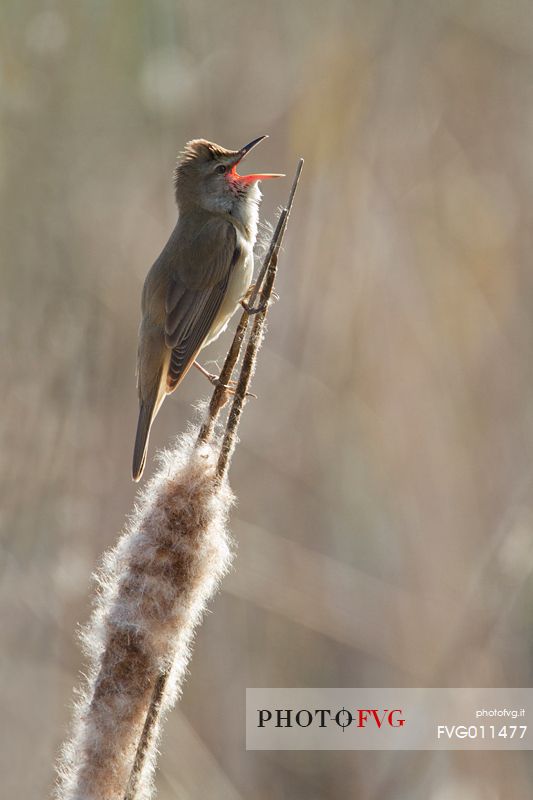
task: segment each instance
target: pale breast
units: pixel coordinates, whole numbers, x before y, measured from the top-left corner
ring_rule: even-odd
[[[232,270],[225,295],[214,323],[202,347],[206,346],[217,338],[225,329],[232,316],[238,308],[240,302],[245,296],[251,283],[253,272],[253,253],[251,245],[238,233],[241,255]]]

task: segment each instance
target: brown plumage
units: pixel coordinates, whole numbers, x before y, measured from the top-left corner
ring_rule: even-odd
[[[200,350],[221,334],[249,288],[253,271],[253,248],[255,243],[260,195],[258,181],[279,175],[258,174],[243,176],[237,174],[236,167],[248,152],[265,137],[260,137],[236,152],[204,140],[194,140],[188,143],[178,159],[175,175],[175,189],[179,215],[177,223],[164,249],[148,273],[143,290],[137,366],[137,381],[140,409],[134,449],[132,473],[134,480],[139,480],[144,468],[151,425],[166,395],[174,391],[193,364]]]

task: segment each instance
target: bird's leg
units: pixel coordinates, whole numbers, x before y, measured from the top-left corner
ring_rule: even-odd
[[[198,361],[194,361],[194,365],[215,387],[218,383],[219,379],[214,373],[211,373],[202,366]]]
[[[260,302],[257,306],[253,307],[250,306],[249,302],[255,291],[256,284],[252,283],[249,288],[244,298],[240,301],[243,309],[251,316],[261,312],[265,310],[269,302]],[[274,292],[272,292],[271,299],[278,300],[279,296]]]
[[[215,373],[211,373],[202,366],[198,361],[194,361],[193,363],[196,368],[208,379],[213,386],[218,386],[220,382],[220,378]],[[235,381],[228,381],[230,382],[222,387],[230,394],[235,394],[236,389],[236,385],[237,385]],[[247,391],[246,396],[251,397],[257,399],[257,395],[256,395]]]

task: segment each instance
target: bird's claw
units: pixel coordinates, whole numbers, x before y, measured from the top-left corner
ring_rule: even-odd
[[[235,395],[237,390],[237,383],[234,381],[230,381],[229,384],[223,384],[217,379],[214,384],[215,386],[219,386],[230,395]],[[257,395],[251,392],[247,391],[244,396],[247,398],[257,399]]]
[[[242,307],[246,312],[250,316],[254,315],[263,311],[267,308],[268,302],[263,302],[254,308],[249,305],[244,299],[241,302]]]
[[[246,300],[242,300],[241,303],[242,308],[250,315],[254,315],[263,311],[270,305],[275,301],[279,300],[279,295],[273,292],[269,301],[262,301],[256,306],[252,308]]]
[[[237,381],[230,380],[227,384],[222,384],[219,377],[215,374],[206,372],[204,373],[213,386],[220,387],[225,390],[228,394],[233,395],[236,393],[237,387]],[[246,397],[257,399],[257,395],[250,392],[246,392]]]
[[[254,307],[250,305],[250,300],[255,291],[256,285],[254,282],[249,288],[244,298],[240,301],[242,307],[246,312],[250,316],[257,314],[266,310],[267,307],[273,302],[279,300],[279,295],[274,291],[271,292],[270,300],[261,302],[256,306]]]

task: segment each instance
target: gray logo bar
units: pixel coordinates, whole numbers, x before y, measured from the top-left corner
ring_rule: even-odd
[[[265,689],[247,689],[246,706],[246,741],[248,750],[533,750],[533,689],[487,688],[415,689],[374,688],[368,689],[342,688],[308,689],[297,688]]]

